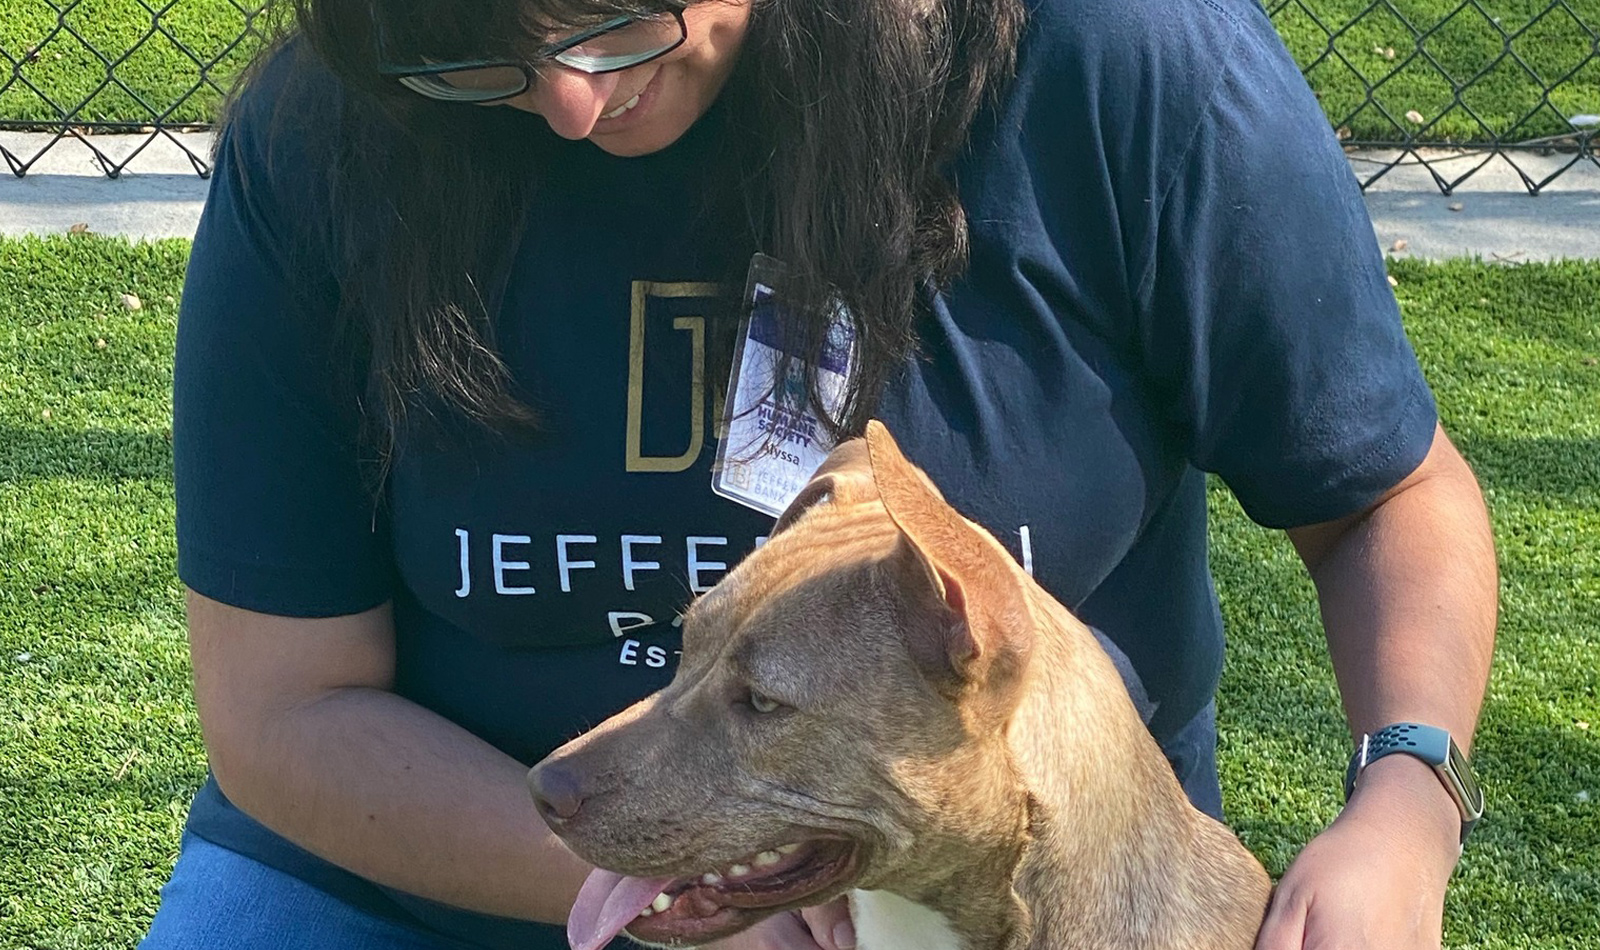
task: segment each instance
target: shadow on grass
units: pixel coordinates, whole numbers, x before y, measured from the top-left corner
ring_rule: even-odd
[[[0,783],[0,792],[15,794],[18,805],[13,815],[27,822],[42,821],[49,832],[38,836],[21,835],[8,843],[8,858],[23,856],[31,850],[58,851],[64,841],[58,821],[63,818],[82,820],[89,816],[151,816],[171,814],[174,805],[185,810],[206,776],[204,764],[163,764],[164,753],[158,749],[150,749],[121,777],[109,769],[102,773],[90,773],[80,770],[56,772],[43,779],[10,768]],[[42,814],[31,815],[25,806],[28,802],[42,807]],[[56,809],[63,803],[82,805],[69,811]],[[173,748],[175,759],[180,750]]]
[[[45,428],[0,427],[0,481],[16,482],[39,478],[70,477],[111,481],[137,479],[171,482],[172,474],[172,451],[170,437],[160,433],[106,429],[60,430]]]
[[[1587,356],[1600,357],[1600,336],[1591,317],[1595,288],[1600,282],[1600,261],[1533,262],[1508,266],[1486,266],[1462,259],[1435,264],[1419,260],[1390,260],[1390,269],[1401,282],[1401,311],[1428,299],[1446,307],[1450,315],[1408,316],[1408,331],[1417,334],[1418,350],[1426,371],[1433,372],[1432,361],[1452,351],[1435,334],[1448,334],[1482,322],[1481,331],[1500,343],[1536,339],[1566,351],[1577,361]],[[1525,205],[1544,207],[1544,202],[1520,197],[1513,199]],[[1591,225],[1583,243],[1600,240]],[[1591,205],[1600,206],[1600,192],[1589,192]],[[1459,315],[1463,310],[1476,314],[1463,321]],[[1543,368],[1527,367],[1537,376]]]
[[[90,774],[79,771],[54,773],[49,779],[40,780],[17,774],[14,768],[0,783],[0,787],[31,792],[35,800],[42,802],[64,802],[69,801],[117,803],[116,811],[129,813],[166,812],[173,802],[180,802],[185,808],[206,777],[205,765],[152,764],[164,758],[160,750],[148,750],[121,778],[109,770],[104,774]]]
[[[1452,438],[1485,486],[1541,495],[1554,500],[1577,502],[1582,495],[1589,502],[1600,496],[1600,439],[1547,437],[1524,438],[1470,435],[1460,435]]]

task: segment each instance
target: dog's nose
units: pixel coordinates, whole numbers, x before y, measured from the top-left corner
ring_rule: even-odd
[[[583,802],[583,795],[576,777],[568,770],[554,764],[539,764],[529,771],[528,783],[539,812],[546,822],[551,824],[572,819],[578,812]]]

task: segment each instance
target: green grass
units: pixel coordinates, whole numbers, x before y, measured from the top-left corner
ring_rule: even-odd
[[[186,242],[130,245],[95,238],[51,243],[0,241],[0,750],[0,948],[132,947],[170,865],[188,798],[203,773],[203,757],[190,695],[179,589],[174,582],[170,464],[170,355]],[[140,296],[143,308],[132,312],[120,302],[124,292]]]
[[[1497,266],[1396,261],[1391,264],[1408,329],[1438,397],[1444,424],[1479,476],[1491,507],[1502,571],[1501,616],[1496,663],[1474,753],[1475,767],[1489,797],[1490,815],[1476,830],[1456,877],[1447,906],[1447,945],[1460,947],[1571,948],[1600,946],[1600,680],[1600,426],[1600,317],[1594,303],[1600,264]],[[1277,874],[1307,838],[1333,818],[1340,806],[1340,770],[1349,748],[1309,583],[1284,537],[1251,527],[1224,488],[1212,493],[1214,562],[1232,645],[1219,702],[1223,724],[1223,773],[1230,818],[1247,842]]]
[[[174,578],[169,433],[170,350],[186,243],[131,244],[91,237],[0,241],[0,749],[0,947],[17,950],[132,947],[146,925],[175,852],[186,802],[203,775],[203,754],[189,692],[180,589]],[[1451,430],[1488,488],[1503,566],[1503,617],[1497,662],[1475,756],[1492,811],[1473,838],[1450,895],[1447,923],[1449,947],[1593,948],[1600,928],[1600,706],[1595,690],[1600,641],[1600,329],[1593,304],[1600,264],[1502,266],[1396,262],[1397,293]],[[1222,765],[1230,815],[1244,839],[1276,873],[1337,810],[1347,741],[1308,585],[1283,537],[1248,525],[1225,490],[1216,488],[1214,556],[1232,641],[1222,692]],[[136,312],[120,303],[130,291],[144,302]]]
[[[1459,8],[1460,0],[1400,0],[1368,10],[1370,0],[1268,0],[1276,24],[1317,91],[1331,122],[1366,140],[1396,140],[1412,132],[1429,141],[1518,140],[1569,132],[1568,116],[1600,113],[1600,60],[1591,31],[1600,31],[1600,0],[1564,0],[1570,13],[1553,6],[1554,0],[1480,0],[1485,13]],[[21,81],[8,81],[7,62],[0,58],[0,120],[55,122],[68,112],[80,121],[209,122],[221,98],[215,87],[201,83],[198,62],[206,64],[216,85],[224,90],[256,44],[252,43],[224,52],[245,27],[259,0],[176,0],[156,18],[139,0],[84,0],[60,15],[48,0],[7,0],[6,15],[0,19],[0,52],[23,63],[22,76],[56,102],[54,107]],[[105,85],[107,66],[90,48],[113,61],[132,51],[115,72],[122,84]],[[1419,33],[1431,60],[1416,53]],[[1454,102],[1455,86],[1461,87],[1461,105]],[[1405,118],[1413,110],[1422,121]],[[179,45],[193,49],[192,60]]]

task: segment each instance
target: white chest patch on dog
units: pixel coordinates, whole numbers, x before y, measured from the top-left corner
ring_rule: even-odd
[[[942,915],[921,905],[886,891],[853,890],[850,896],[852,916],[857,938],[857,950],[962,950],[961,942]]]

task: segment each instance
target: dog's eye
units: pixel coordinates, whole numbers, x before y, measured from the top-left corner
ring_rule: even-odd
[[[749,694],[749,705],[758,713],[766,714],[774,712],[781,707],[781,703],[753,690]]]

